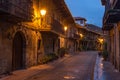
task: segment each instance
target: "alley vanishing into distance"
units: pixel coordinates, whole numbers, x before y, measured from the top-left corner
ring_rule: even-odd
[[[0,80],[120,80],[120,0],[97,0],[90,2],[90,0],[78,0],[79,2],[72,0],[66,1],[68,0],[0,0]],[[101,24],[99,19],[102,12],[104,8],[104,13],[101,20],[102,24],[98,26],[98,24]],[[77,14],[84,12],[86,13],[82,13],[89,16],[77,15],[73,15],[73,12]],[[77,6],[72,10],[76,10],[71,13],[72,5],[73,7]],[[74,5],[70,4],[74,2],[76,3]],[[81,3],[78,6],[77,3]],[[99,4],[99,6],[95,6]],[[93,12],[95,13],[88,13]]]

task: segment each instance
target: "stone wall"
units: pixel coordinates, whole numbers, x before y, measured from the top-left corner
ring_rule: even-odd
[[[46,33],[42,33],[42,39],[45,53],[48,54],[57,52],[57,51],[59,47],[59,42],[58,35],[50,32],[44,32]]]
[[[16,32],[20,32],[24,34],[23,35],[25,39],[24,39],[26,43],[25,43],[24,47],[25,47],[24,55],[25,53],[25,68],[30,67],[37,64],[37,47],[38,47],[37,43],[38,39],[41,39],[41,36],[39,32],[26,28],[25,26],[12,24],[10,23],[2,23],[4,22],[0,23],[0,65],[1,63],[0,68],[0,74],[4,73],[8,71],[8,72],[12,70],[12,56],[13,50],[12,52],[13,48],[13,40],[16,33]]]
[[[0,74],[6,72],[6,71],[10,71],[11,67],[11,64],[10,64],[12,61],[12,55],[11,57],[12,53],[12,43],[10,35],[10,28],[12,25],[8,23],[0,23],[0,65],[1,63],[0,68]]]

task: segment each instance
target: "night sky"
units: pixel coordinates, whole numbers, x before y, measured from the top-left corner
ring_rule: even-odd
[[[101,0],[65,0],[66,3],[70,11],[74,18],[75,17],[83,17],[87,19],[87,23],[96,25],[100,27],[102,27],[102,21],[104,10],[104,8],[101,4]]]

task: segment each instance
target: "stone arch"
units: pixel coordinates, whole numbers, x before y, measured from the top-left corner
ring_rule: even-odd
[[[25,64],[26,60],[25,61],[26,47],[26,39],[24,33],[21,31],[19,31],[15,33],[13,40],[13,45],[12,58],[12,69],[13,71],[16,70],[25,68]]]

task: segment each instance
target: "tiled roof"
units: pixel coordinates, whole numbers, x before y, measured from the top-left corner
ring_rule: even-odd
[[[97,33],[104,34],[102,32],[102,28],[99,27],[95,25],[91,24],[86,24],[86,28]]]
[[[83,20],[87,21],[85,18],[81,17],[74,17],[75,20]]]

